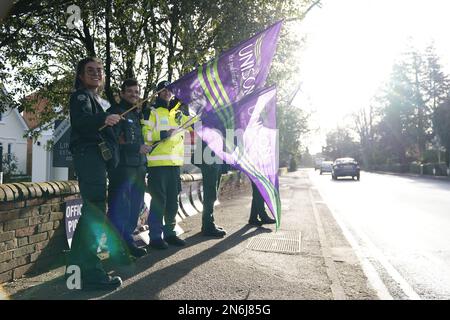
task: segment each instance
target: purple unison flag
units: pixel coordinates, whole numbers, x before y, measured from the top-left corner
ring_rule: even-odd
[[[243,42],[233,48],[224,52],[218,57],[204,64],[173,83],[168,88],[176,97],[183,101],[194,112],[198,114],[204,110],[208,111],[223,106],[219,116],[224,123],[229,119],[228,125],[232,125],[233,112],[230,108],[231,104],[247,95],[264,86],[275,50],[282,22],[280,21]]]
[[[197,114],[190,123],[196,122],[194,118],[200,117],[205,130],[197,130],[198,134],[221,159],[247,174],[259,189],[264,199],[275,218],[279,228],[281,208],[278,186],[278,153],[275,108],[275,88],[260,91],[265,84],[276,47],[282,24],[280,20],[271,26],[194,70],[173,83],[167,88],[179,99],[189,106],[190,111]],[[234,128],[237,132],[242,132],[242,143],[234,144]],[[231,130],[233,136],[229,139],[230,134],[223,136],[226,132]]]
[[[194,125],[194,130],[208,145],[213,152],[221,159],[244,173],[254,182],[276,220],[278,229],[280,223],[281,207],[278,178],[278,132],[276,126],[276,88],[274,86],[264,89],[260,89],[242,99],[234,104],[231,109],[234,113],[234,130],[227,128],[218,116],[216,110],[204,111],[201,116],[201,123]]]

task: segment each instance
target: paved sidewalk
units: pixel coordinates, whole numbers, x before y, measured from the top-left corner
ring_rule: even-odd
[[[130,268],[121,270],[120,274],[124,280],[123,286],[114,292],[90,292],[67,290],[62,275],[65,269],[61,268],[37,277],[21,279],[3,286],[12,299],[148,299],[175,300],[219,299],[228,300],[243,299],[258,300],[262,299],[277,300],[308,299],[377,299],[376,293],[368,287],[367,280],[351,247],[344,237],[325,204],[312,186],[306,171],[301,170],[296,172],[280,177],[280,189],[282,200],[282,218],[280,231],[275,233],[274,225],[257,228],[246,225],[250,210],[251,190],[230,200],[222,200],[220,206],[216,207],[216,222],[227,230],[227,236],[222,239],[207,238],[200,235],[201,219],[200,214],[187,218],[180,223],[185,232],[182,236],[187,242],[187,246],[181,249],[172,247],[164,251],[151,251],[147,256],[140,259]],[[257,251],[247,248],[254,237],[277,237],[281,235],[290,236],[301,235],[300,252],[296,254],[291,254]],[[295,245],[295,241],[291,242],[281,240],[276,243]]]

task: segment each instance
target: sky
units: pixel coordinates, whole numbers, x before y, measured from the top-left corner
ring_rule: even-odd
[[[305,47],[300,53],[298,61],[300,68],[299,80],[302,84],[301,89],[294,100],[294,105],[299,105],[302,109],[313,112],[310,125],[312,132],[302,143],[308,147],[311,153],[320,152],[325,142],[326,132],[349,123],[349,114],[369,104],[374,95],[384,82],[388,80],[393,64],[410,43],[421,50],[433,41],[446,72],[450,74],[450,1],[446,0],[323,0],[322,8],[314,8],[298,26],[296,31],[302,36],[307,36]]]

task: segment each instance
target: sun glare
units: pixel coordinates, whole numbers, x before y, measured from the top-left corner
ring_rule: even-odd
[[[315,8],[298,27],[299,34],[307,36],[306,50],[300,55],[299,63],[301,67],[300,80],[303,86],[296,98],[297,104],[315,111],[313,127],[319,128],[319,133],[310,139],[310,151],[319,152],[323,143],[326,132],[338,125],[345,126],[349,114],[367,105],[380,87],[388,78],[393,64],[410,45],[422,50],[433,41],[437,52],[447,71],[450,66],[450,44],[448,40],[450,1],[440,0],[375,0],[324,0],[322,8]]]

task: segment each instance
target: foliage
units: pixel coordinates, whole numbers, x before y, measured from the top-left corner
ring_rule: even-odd
[[[13,154],[4,153],[2,157],[2,167],[5,180],[6,181],[10,177],[19,173],[18,168],[18,161],[17,157]]]
[[[293,172],[297,170],[297,162],[294,157],[292,157],[289,162],[289,172]]]
[[[360,152],[360,146],[351,135],[350,131],[346,128],[339,128],[338,128],[328,133],[326,137],[326,146],[322,150],[322,154],[328,159],[334,160],[337,158],[347,157],[351,157],[359,161],[361,157]]]
[[[292,21],[301,21],[314,6],[320,6],[320,1],[306,0],[286,0],[274,2],[270,0],[244,0],[239,2],[226,0],[138,0],[133,2],[122,0],[55,0],[19,0],[15,4],[9,16],[0,27],[0,82],[8,84],[8,89],[17,107],[33,113],[37,102],[44,102],[45,108],[36,114],[41,125],[31,132],[36,138],[42,130],[51,126],[54,120],[68,117],[68,96],[72,89],[76,64],[83,56],[96,56],[104,60],[105,74],[104,96],[113,104],[121,81],[125,78],[136,77],[142,85],[143,97],[147,98],[153,91],[157,82],[163,79],[174,80],[229,48],[280,19],[287,21],[284,25],[269,79],[268,84],[277,84],[279,89],[278,120],[280,131],[280,158],[286,161],[290,153],[298,155],[301,135],[307,131],[307,116],[298,108],[290,105],[289,99],[295,86],[293,82],[298,71],[294,62],[303,40],[294,31]],[[75,23],[73,12],[69,15],[66,10],[73,4],[80,8],[79,22]]]
[[[446,151],[446,160],[447,166],[449,166],[450,154],[450,129],[449,131],[450,125],[450,96],[440,105],[436,108],[433,119],[434,129],[439,138],[441,144],[445,147]]]
[[[391,75],[385,86],[374,99],[372,104],[363,108],[354,115],[355,129],[358,135],[362,153],[363,163],[369,167],[382,164],[398,163],[402,165],[415,161],[422,163],[430,159],[428,149],[433,146],[436,133],[441,137],[444,145],[450,122],[446,122],[447,108],[444,104],[448,96],[450,85],[448,77],[443,71],[432,44],[422,51],[410,47],[402,56],[400,60],[393,66]]]
[[[309,131],[308,122],[309,115],[307,114],[299,108],[294,106],[278,105],[277,120],[279,131],[279,133],[280,165],[286,165],[291,157],[297,158],[300,155],[301,137]]]

